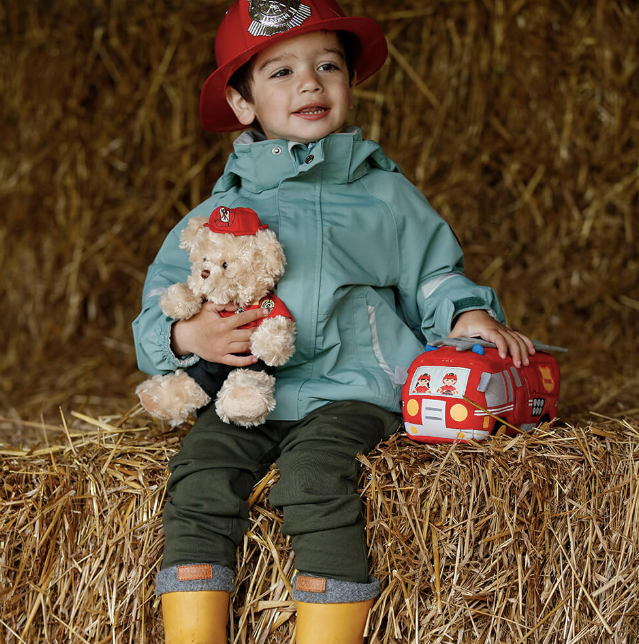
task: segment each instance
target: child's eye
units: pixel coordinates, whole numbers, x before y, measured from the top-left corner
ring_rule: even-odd
[[[319,66],[319,71],[335,71],[339,70],[339,66],[334,63],[329,63],[331,62],[327,63],[324,63]]]
[[[274,72],[271,76],[271,78],[277,78],[284,77],[290,74],[292,70],[285,68],[284,69],[280,69]]]

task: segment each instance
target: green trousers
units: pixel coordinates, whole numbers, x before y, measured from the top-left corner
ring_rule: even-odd
[[[249,525],[247,500],[254,485],[265,475],[272,463],[276,462],[280,472],[280,479],[270,492],[270,503],[283,511],[283,533],[292,537],[297,569],[305,573],[349,582],[366,583],[368,579],[368,563],[360,501],[357,491],[358,467],[357,454],[370,452],[380,441],[389,437],[401,425],[399,416],[369,403],[346,401],[326,405],[299,421],[268,421],[259,427],[245,428],[222,422],[211,407],[202,413],[183,442],[180,451],[169,463],[171,474],[168,484],[169,498],[163,516],[166,537],[162,569],[188,564],[210,564],[233,569],[236,547]]]

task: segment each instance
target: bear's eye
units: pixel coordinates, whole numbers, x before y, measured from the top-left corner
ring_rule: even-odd
[[[208,257],[203,257],[203,260],[201,261],[205,262],[208,261],[207,258]]]
[[[223,262],[222,267],[223,269],[227,269],[228,266],[226,262]]]

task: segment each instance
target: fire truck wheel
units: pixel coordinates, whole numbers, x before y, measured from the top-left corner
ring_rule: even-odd
[[[551,419],[549,415],[547,414],[543,414],[545,415],[541,416],[537,424],[537,426],[539,426],[544,423],[551,423]]]
[[[503,428],[503,433],[509,429],[504,420],[500,418],[499,418],[495,420],[492,430],[491,429],[490,434],[491,436],[495,436],[500,430],[500,428]]]

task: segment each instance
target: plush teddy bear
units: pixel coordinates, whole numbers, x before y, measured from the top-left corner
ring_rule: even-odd
[[[251,337],[251,353],[259,359],[257,363],[245,368],[235,368],[201,359],[190,367],[165,375],[158,375],[140,384],[136,391],[145,409],[152,415],[175,425],[184,421],[191,413],[207,404],[216,396],[215,409],[222,420],[247,427],[261,424],[275,407],[274,390],[275,384],[274,367],[284,365],[294,353],[295,323],[288,309],[271,291],[284,272],[285,258],[282,248],[273,231],[261,223],[256,213],[248,208],[229,208],[221,206],[214,210],[209,219],[193,216],[181,233],[180,246],[188,251],[192,271],[186,283],[172,284],[160,298],[159,305],[164,314],[175,320],[188,319],[198,313],[206,300],[220,305],[231,304],[238,306],[237,311],[222,311],[219,315],[228,316],[259,306],[268,310],[269,314],[252,324],[257,327]]]

